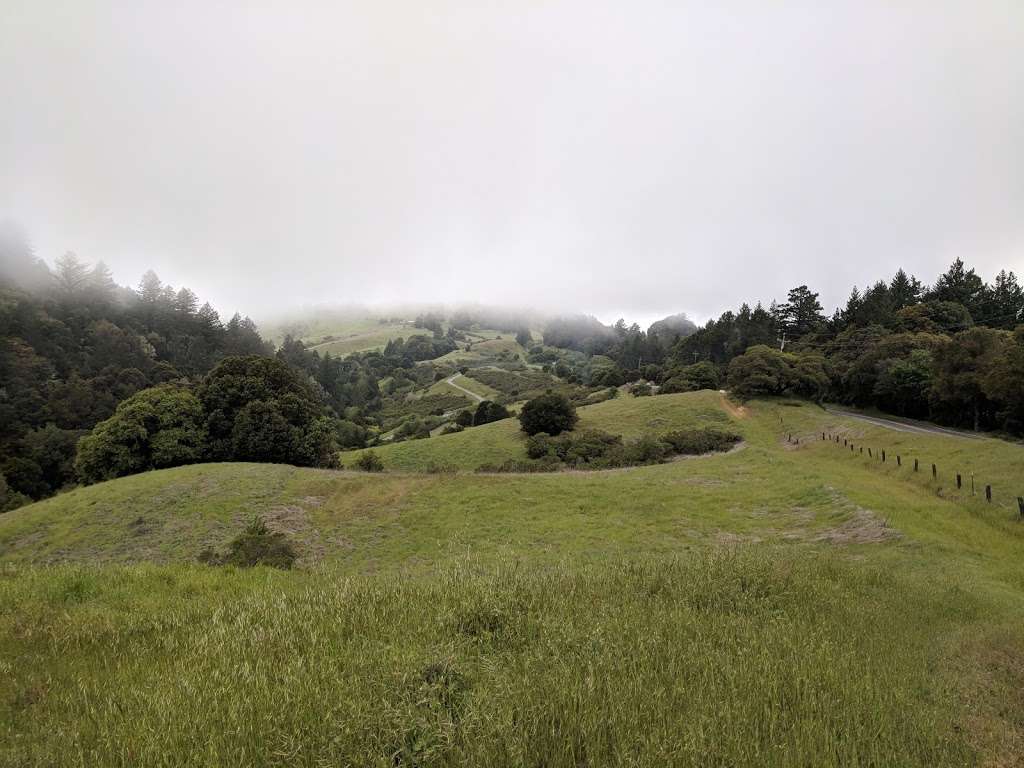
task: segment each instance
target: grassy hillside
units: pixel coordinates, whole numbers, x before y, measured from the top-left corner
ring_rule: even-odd
[[[729,423],[747,439],[742,451],[633,469],[532,476],[388,472],[376,475],[239,464],[201,465],[145,474],[79,490],[0,516],[0,659],[6,679],[0,701],[0,764],[437,765],[1015,765],[1024,757],[1024,528],[1009,500],[1023,491],[1024,447],[1001,442],[901,433],[827,414],[814,406],[756,402],[743,409],[725,405],[716,392],[609,401],[581,410],[585,425],[631,435],[699,422]],[[223,545],[256,513],[297,541],[304,568],[292,573],[214,569],[190,564],[204,544]],[[486,449],[519,450],[514,421],[380,450],[389,466],[417,466],[430,459],[401,452],[416,448],[472,468]],[[996,488],[995,504],[949,486],[955,467]],[[822,430],[888,451],[885,464],[819,438]],[[892,463],[893,452],[939,464],[940,478]]]
[[[661,434],[683,427],[733,422],[734,427],[742,432],[743,423],[731,418],[721,405],[721,396],[716,392],[707,391],[643,398],[623,395],[615,399],[577,409],[580,419],[577,429],[598,429],[621,435],[627,439],[647,434]],[[464,470],[473,470],[484,464],[499,464],[508,459],[525,457],[524,437],[517,419],[511,418],[456,433],[372,448],[382,459],[387,470],[424,471],[431,465],[445,465]],[[342,464],[351,467],[363,450],[342,453]],[[466,377],[457,380],[462,385]]]

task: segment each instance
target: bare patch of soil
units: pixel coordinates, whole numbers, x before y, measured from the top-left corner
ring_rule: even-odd
[[[822,541],[839,544],[877,543],[899,538],[901,534],[894,529],[889,527],[887,521],[876,516],[873,512],[858,507],[852,514],[850,518],[836,527],[827,529],[811,537],[811,541]]]

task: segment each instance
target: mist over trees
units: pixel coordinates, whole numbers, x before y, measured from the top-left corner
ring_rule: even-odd
[[[785,303],[751,309],[746,303],[736,312],[726,312],[674,346],[665,364],[677,379],[696,361],[708,361],[727,372],[729,387],[743,396],[794,394],[864,407],[875,407],[898,415],[925,418],[956,426],[1004,430],[1018,435],[1024,432],[1019,382],[1020,364],[1024,351],[1024,292],[1013,272],[1000,271],[990,285],[958,259],[929,287],[900,269],[890,280],[878,281],[863,291],[854,287],[845,305],[826,317],[815,293],[803,285],[791,290]]]
[[[419,312],[406,335],[390,339],[381,348],[340,357],[321,352],[287,333],[277,349],[263,339],[252,320],[237,313],[226,321],[192,289],[167,285],[150,269],[134,287],[117,286],[104,262],[89,263],[68,251],[49,266],[37,257],[24,233],[7,226],[0,235],[0,511],[83,482],[94,482],[128,473],[204,460],[276,461],[315,466],[334,466],[338,449],[375,445],[386,431],[393,440],[424,438],[446,423],[452,431],[508,417],[508,405],[551,393],[579,404],[601,391],[612,397],[623,384],[636,394],[681,392],[726,387],[739,397],[783,395],[834,401],[959,426],[1024,434],[1024,292],[1013,272],[1001,271],[989,283],[958,259],[929,286],[902,270],[861,290],[854,286],[846,303],[828,315],[812,287],[797,285],[780,303],[744,303],[697,328],[683,313],[654,322],[646,331],[623,320],[607,326],[590,315],[566,314],[543,321],[534,313],[476,307]],[[466,368],[438,359],[479,342],[481,327],[502,331],[520,352],[501,351],[502,376],[484,366],[477,374],[501,395],[469,411],[460,395],[423,394],[432,384]]]

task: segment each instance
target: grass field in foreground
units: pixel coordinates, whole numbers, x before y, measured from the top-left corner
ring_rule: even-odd
[[[747,439],[743,451],[634,469],[535,476],[362,474],[240,464],[202,465],[150,473],[76,491],[0,516],[0,764],[55,765],[1016,765],[1024,753],[1024,527],[1001,501],[1014,492],[1000,490],[993,505],[903,468],[870,460],[814,437],[823,429],[951,468],[958,463],[1003,490],[1020,484],[1021,446],[901,433],[828,415],[816,407],[758,403],[727,412],[713,393],[610,401],[600,413],[625,434],[686,412],[730,421]],[[304,569],[293,573],[213,569],[188,564],[206,542],[222,546],[256,512],[292,535],[302,551]],[[93,565],[31,566],[60,559]],[[167,564],[118,565],[141,558]]]

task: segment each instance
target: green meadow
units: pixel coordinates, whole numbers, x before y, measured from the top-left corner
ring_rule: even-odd
[[[580,409],[581,425],[631,437],[710,423],[737,430],[745,442],[732,452],[628,469],[531,475],[475,473],[478,466],[524,455],[514,419],[378,449],[387,471],[377,474],[250,464],[205,464],[147,473],[73,491],[0,516],[0,765],[446,766],[1019,765],[1024,757],[1024,528],[1014,500],[1024,493],[1024,448],[1011,442],[900,432],[827,413],[813,404],[766,401],[737,406],[715,391],[640,398],[625,396]],[[301,566],[292,572],[200,566],[195,558],[204,546],[222,547],[256,514],[296,542]],[[955,472],[976,482],[956,489]]]

